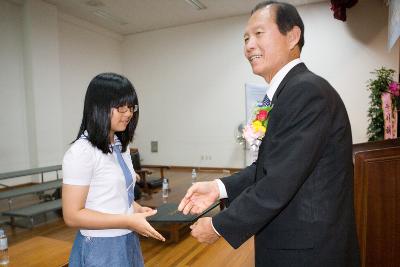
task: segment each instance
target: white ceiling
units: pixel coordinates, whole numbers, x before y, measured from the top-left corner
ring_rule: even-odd
[[[245,14],[249,14],[251,10],[261,0],[200,0],[206,7],[206,9],[198,10],[184,0],[43,0],[56,6],[60,12],[68,14],[93,23],[120,34],[124,35],[164,28],[223,18]],[[325,2],[329,0],[286,0],[295,5],[301,5],[319,2]]]

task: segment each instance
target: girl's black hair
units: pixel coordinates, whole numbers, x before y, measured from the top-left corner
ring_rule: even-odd
[[[81,125],[77,137],[74,142],[82,137],[85,131],[88,133],[86,137],[92,144],[106,154],[111,152],[109,134],[111,127],[111,109],[123,106],[133,107],[138,106],[138,99],[134,87],[128,79],[121,75],[113,73],[101,73],[92,79],[87,89],[85,97],[83,115]],[[128,143],[132,141],[139,117],[139,109],[137,109],[124,132],[115,132],[122,144],[122,152],[126,151]]]

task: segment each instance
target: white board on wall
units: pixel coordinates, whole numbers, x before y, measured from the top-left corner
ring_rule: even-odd
[[[246,110],[246,122],[250,122],[249,121],[252,117],[252,113],[255,106],[258,102],[261,102],[265,95],[267,90],[267,85],[265,84],[257,84],[247,83],[245,84],[245,88],[246,106],[245,104]]]
[[[261,102],[265,95],[267,90],[267,85],[265,84],[261,84],[245,83],[245,90],[246,106],[245,104],[246,112],[246,124],[249,123],[252,118],[252,115],[254,108],[258,102]],[[250,150],[246,143],[246,166],[250,165],[251,164],[256,160],[258,152]]]

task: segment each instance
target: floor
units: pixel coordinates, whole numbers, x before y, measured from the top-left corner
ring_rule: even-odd
[[[151,239],[141,238],[141,242],[142,250],[145,261],[145,266],[207,266],[211,267],[224,266],[235,266],[246,267],[254,266],[254,258],[253,239],[249,240],[238,249],[234,251],[225,240],[221,238],[215,243],[211,245],[200,244],[195,239],[190,236],[189,229],[186,229],[188,233],[184,234],[180,242],[176,243],[168,242],[164,243]],[[72,243],[77,230],[66,226],[61,218],[55,213],[39,218],[35,218],[38,224],[31,230],[18,227],[13,229],[7,225],[2,225],[7,233],[10,246],[17,243],[35,236],[42,236],[67,241]],[[179,170],[168,170],[166,174],[168,177],[181,176],[190,178],[190,174],[191,170]],[[29,201],[36,201],[35,197],[24,197],[13,202],[16,206],[20,206]],[[203,175],[219,177],[223,176],[221,170],[211,171],[209,170]],[[7,202],[0,202],[1,211],[7,208]],[[198,172],[201,176],[202,171]]]

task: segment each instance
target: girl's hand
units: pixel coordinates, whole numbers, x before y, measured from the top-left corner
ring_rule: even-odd
[[[128,217],[128,227],[143,236],[147,237],[151,237],[155,239],[157,239],[164,242],[165,238],[159,233],[147,222],[146,218],[153,215],[157,213],[157,210],[153,210],[147,207],[139,207],[144,210],[146,211],[142,212],[136,212]]]
[[[151,211],[153,211],[153,209],[149,207],[139,206],[135,208],[135,212],[141,213]]]

